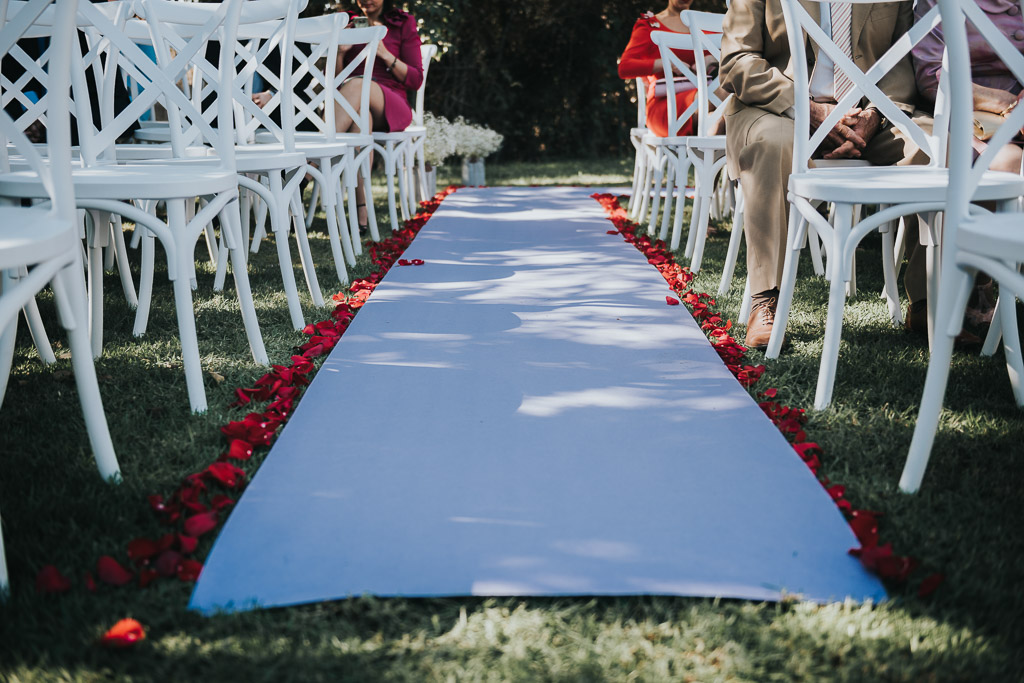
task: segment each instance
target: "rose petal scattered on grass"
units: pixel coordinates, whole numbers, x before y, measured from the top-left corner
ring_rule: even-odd
[[[145,639],[146,635],[144,629],[140,623],[134,619],[122,619],[107,631],[100,639],[99,643],[105,647],[116,648],[124,648],[129,647]]]
[[[127,570],[115,559],[107,554],[98,558],[96,569],[97,578],[104,583],[116,586],[121,586],[126,584],[132,580],[134,576],[131,572]]]
[[[71,590],[71,583],[69,579],[62,574],[53,564],[42,567],[36,577],[35,586],[37,592],[43,594],[62,593]]]

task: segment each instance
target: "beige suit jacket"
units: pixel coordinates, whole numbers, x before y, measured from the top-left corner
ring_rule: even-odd
[[[727,112],[727,134],[730,150],[730,172],[737,177],[732,161],[746,137],[750,125],[766,111],[781,116],[794,104],[793,67],[782,8],[780,0],[733,0],[724,20],[720,74],[724,89],[735,94]],[[904,0],[899,2],[853,3],[851,22],[854,63],[863,70],[869,69],[913,23],[912,1]],[[880,89],[909,114],[913,112],[917,93],[912,63],[908,55],[879,82]],[[811,16],[817,20],[822,2],[799,0]],[[817,47],[811,44],[808,60],[812,69]],[[749,108],[764,110],[757,113]]]

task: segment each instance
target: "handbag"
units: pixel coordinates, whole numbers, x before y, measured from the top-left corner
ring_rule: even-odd
[[[676,94],[696,89],[696,86],[684,77],[676,77],[674,80],[674,87]],[[657,98],[663,98],[667,97],[667,85],[664,78],[655,80],[654,96]]]

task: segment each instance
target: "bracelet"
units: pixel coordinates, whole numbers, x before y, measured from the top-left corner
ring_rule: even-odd
[[[398,60],[397,55],[392,62],[386,69],[387,73],[391,73],[394,67]]]

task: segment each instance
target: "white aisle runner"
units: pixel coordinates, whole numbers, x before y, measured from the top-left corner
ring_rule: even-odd
[[[884,589],[846,551],[859,544],[825,491],[716,355],[684,306],[667,306],[667,284],[639,252],[613,234],[601,208],[583,188],[463,189],[446,199],[404,256],[426,264],[392,268],[323,366],[222,530],[193,594],[191,607],[206,612],[322,601],[367,593],[383,596],[660,594],[771,599],[793,592],[814,600],[885,598]]]

